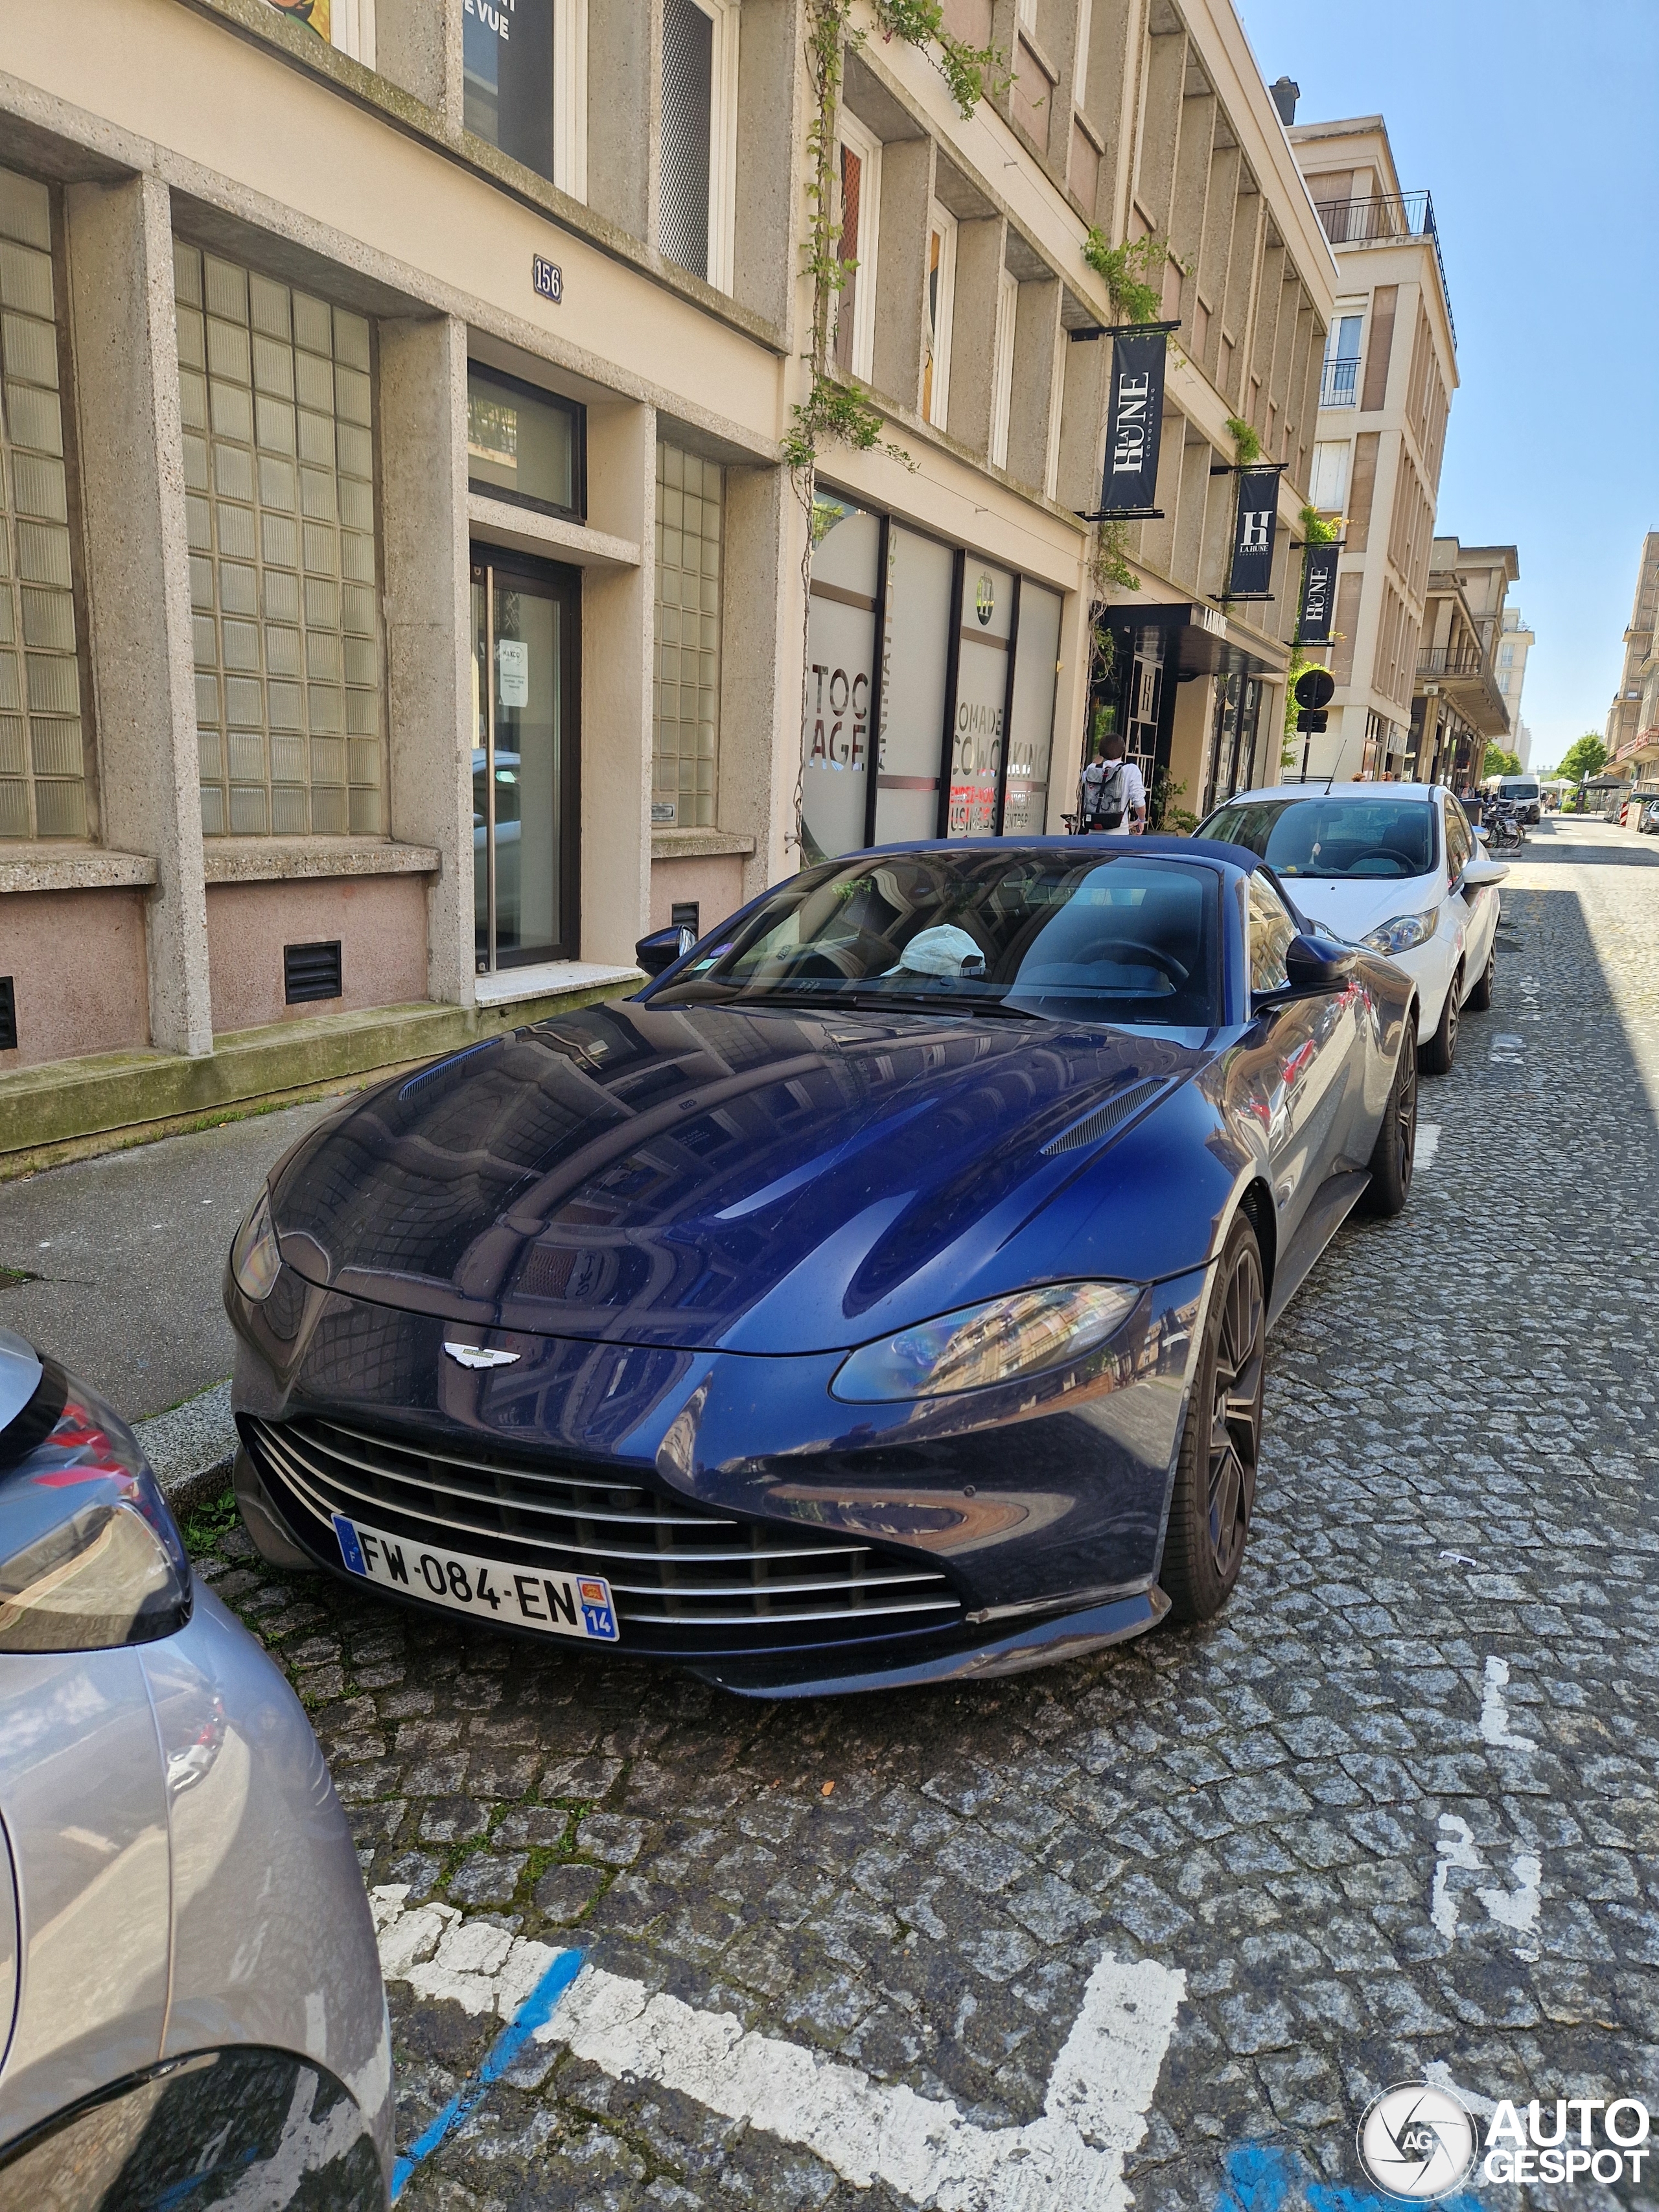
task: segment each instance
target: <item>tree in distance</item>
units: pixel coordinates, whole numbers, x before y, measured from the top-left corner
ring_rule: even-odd
[[[1521,772],[1521,764],[1517,755],[1501,747],[1494,742],[1489,742],[1486,750],[1482,772],[1483,777],[1518,775]]]
[[[1600,773],[1606,767],[1608,757],[1607,749],[1601,737],[1595,732],[1587,732],[1576,739],[1565,754],[1556,771],[1557,775],[1580,782]]]

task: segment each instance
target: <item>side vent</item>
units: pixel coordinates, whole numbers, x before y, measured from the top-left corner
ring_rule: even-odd
[[[332,1000],[343,996],[342,947],[340,939],[286,945],[283,949],[285,1000],[289,1004]]]
[[[1163,1079],[1147,1079],[1115,1096],[1042,1146],[1043,1154],[1050,1156],[1095,1145],[1111,1134],[1168,1088]]]
[[[18,1048],[18,1039],[15,1008],[15,981],[11,975],[0,977],[0,1051],[13,1051]]]

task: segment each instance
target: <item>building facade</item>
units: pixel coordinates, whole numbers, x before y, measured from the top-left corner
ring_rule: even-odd
[[[1610,802],[1615,808],[1630,790],[1659,789],[1659,658],[1655,652],[1656,622],[1659,617],[1659,532],[1650,532],[1644,538],[1629,625],[1624,634],[1625,653],[1619,690],[1609,710],[1606,727],[1609,775],[1617,775],[1626,787],[1626,793],[1613,793]]]
[[[1494,662],[1498,682],[1510,720],[1511,736],[1510,750],[1516,753],[1523,770],[1531,768],[1532,733],[1522,715],[1522,702],[1528,657],[1537,640],[1517,608],[1504,606]]]
[[[1488,743],[1507,744],[1512,733],[1510,710],[1496,663],[1504,629],[1506,593],[1518,577],[1518,551],[1514,545],[1463,546],[1455,537],[1437,537],[1433,542],[1425,597],[1425,624],[1417,665],[1406,773],[1464,792],[1480,782]]]
[[[1011,82],[964,118],[927,52],[872,35],[848,52],[834,131],[843,261],[834,362],[867,386],[884,419],[876,447],[826,451],[810,517],[779,450],[807,387],[806,181],[811,99],[798,0],[313,0],[307,20],[264,0],[70,0],[0,17],[0,276],[5,441],[0,743],[0,1158],[356,1077],[627,985],[638,936],[677,919],[702,928],[811,856],[906,835],[1058,827],[1074,787],[1091,690],[1155,772],[1207,787],[1247,767],[1294,617],[1288,538],[1305,489],[1334,266],[1232,9],[1221,0],[951,0],[952,30],[1012,56]],[[1112,240],[1154,236],[1179,355],[1167,382],[1158,519],[1131,533],[1113,674],[1101,675],[1087,514],[1099,505],[1113,298],[1082,250],[1094,225]],[[1234,412],[1282,463],[1274,599],[1224,605]]]
[[[1289,136],[1340,266],[1338,294],[1322,366],[1317,440],[1312,467],[1312,504],[1343,526],[1329,666],[1337,684],[1325,735],[1305,744],[1297,771],[1310,775],[1400,777],[1411,757],[1413,689],[1426,620],[1431,550],[1449,409],[1458,382],[1455,333],[1431,199],[1426,191],[1403,192],[1382,117],[1295,125]]]

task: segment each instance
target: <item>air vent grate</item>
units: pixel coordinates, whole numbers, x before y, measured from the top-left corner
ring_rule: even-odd
[[[342,944],[339,939],[285,945],[283,949],[285,1000],[289,1004],[337,999],[343,995]]]
[[[1049,1141],[1042,1149],[1046,1155],[1053,1155],[1096,1144],[1114,1133],[1167,1087],[1162,1079],[1147,1079],[1112,1097]]]
[[[0,1051],[11,1051],[18,1048],[18,1039],[15,1008],[15,981],[13,976],[0,977]]]

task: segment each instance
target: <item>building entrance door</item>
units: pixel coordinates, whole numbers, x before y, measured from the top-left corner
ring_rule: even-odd
[[[477,970],[480,974],[532,963],[576,957],[577,946],[580,574],[482,545],[473,547],[471,568],[474,720],[472,767]]]

